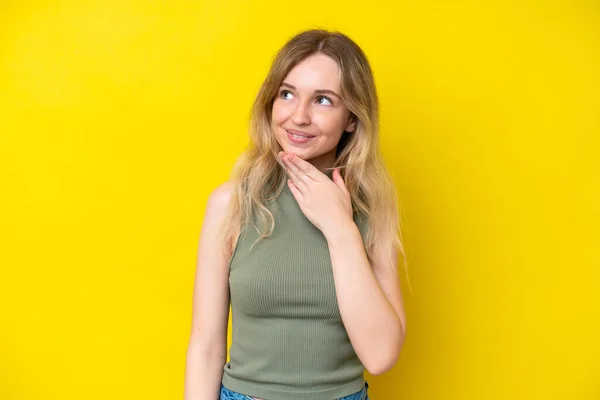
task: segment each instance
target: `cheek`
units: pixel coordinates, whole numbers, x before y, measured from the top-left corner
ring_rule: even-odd
[[[288,119],[290,115],[290,112],[289,107],[287,107],[279,101],[275,101],[272,108],[272,113],[271,117],[273,124],[278,125]]]
[[[321,133],[333,139],[339,139],[341,136],[346,125],[344,120],[342,116],[336,113],[325,113],[314,117],[313,121],[320,129]]]

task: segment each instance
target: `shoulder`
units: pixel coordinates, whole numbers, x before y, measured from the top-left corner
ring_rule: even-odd
[[[232,198],[233,184],[228,181],[221,184],[214,189],[211,193],[208,199],[207,204],[207,212],[214,214],[224,215],[226,213]]]
[[[231,255],[236,245],[240,229],[239,224],[231,220],[230,207],[233,196],[233,191],[234,185],[228,181],[215,188],[211,193],[208,199],[205,214],[210,222],[211,226],[218,226],[222,228],[224,223],[230,226],[224,228],[228,231],[232,234],[226,237],[228,254]]]
[[[231,218],[232,218],[230,206],[233,198],[233,193],[234,185],[228,181],[217,186],[210,194],[207,203],[205,213],[205,220],[211,227],[219,227],[219,229],[225,228],[226,231],[230,229],[234,234],[234,238],[239,230],[236,223],[232,222]],[[229,227],[224,226],[223,224],[227,224]]]

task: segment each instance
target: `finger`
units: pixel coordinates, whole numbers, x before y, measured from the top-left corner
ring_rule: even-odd
[[[296,200],[298,202],[303,200],[303,196],[302,193],[290,178],[289,180],[288,178],[287,183],[289,188],[292,193],[293,196]]]
[[[304,181],[310,180],[310,178],[301,170],[286,157],[285,159],[284,157],[284,162],[290,171],[298,178]]]
[[[282,151],[278,153],[278,155],[283,167],[286,174],[289,178],[295,181],[296,185],[300,185],[300,179],[291,169],[289,164],[286,159],[288,156],[288,154]]]
[[[286,174],[288,175],[288,179],[301,193],[307,191],[308,191],[308,189],[305,184],[296,177],[289,169],[290,168],[286,168]]]
[[[339,168],[335,168],[337,169],[334,169],[333,175],[332,175],[334,183],[346,194],[348,194],[349,193],[339,170]]]
[[[286,168],[289,172],[290,177],[293,179],[295,184],[301,189],[305,188],[307,187],[306,183],[311,181],[312,179],[310,178],[295,165],[289,161],[288,157],[284,157],[283,160],[287,168]]]
[[[315,181],[322,180],[325,175],[319,170],[310,163],[293,154],[289,154],[287,158],[291,164],[292,164],[301,171],[309,178]]]

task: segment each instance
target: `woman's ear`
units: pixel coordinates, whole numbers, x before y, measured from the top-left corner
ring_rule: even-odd
[[[357,119],[355,115],[353,114],[351,114],[349,118],[348,123],[344,131],[350,133],[354,132],[355,128],[356,130]]]

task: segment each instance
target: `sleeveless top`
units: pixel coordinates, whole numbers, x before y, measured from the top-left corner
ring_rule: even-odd
[[[243,230],[239,237],[229,265],[229,280],[232,315],[232,343],[229,351],[230,361],[225,364],[221,383],[227,388],[236,392],[268,400],[332,400],[355,393],[365,387],[364,367],[355,353],[343,324],[337,301],[328,246],[324,235],[303,214],[286,184],[281,194],[267,205],[274,217],[275,224],[271,236],[262,239],[250,249],[260,235],[253,226]],[[364,238],[366,231],[366,217],[355,213],[354,220]]]

